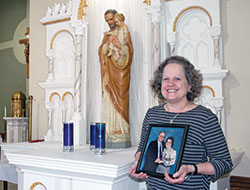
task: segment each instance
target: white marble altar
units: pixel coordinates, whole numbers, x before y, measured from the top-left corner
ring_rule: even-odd
[[[4,117],[3,119],[7,121],[7,143],[12,143],[23,142],[28,140],[28,117]]]
[[[46,26],[46,54],[49,66],[48,77],[46,81],[38,84],[45,90],[45,106],[48,111],[48,131],[45,137],[45,141],[62,141],[62,132],[63,122],[74,121],[74,145],[81,145],[86,144],[86,128],[87,124],[86,117],[86,103],[87,59],[87,22],[83,20],[83,15],[85,15],[85,10],[86,4],[84,0],[69,0],[67,4],[61,3],[56,3],[53,5],[48,7],[45,16],[39,21]]]
[[[94,152],[90,151],[88,146],[76,146],[74,152],[63,152],[61,143],[55,142],[50,142],[32,143],[24,142],[22,143],[5,143],[1,144],[1,166],[5,167],[5,169],[1,168],[0,169],[6,173],[11,173],[12,175],[8,177],[8,181],[17,183],[17,176],[12,165],[15,165],[18,172],[18,190],[26,190],[37,185],[43,190],[45,189],[50,190],[58,189],[65,190],[81,190],[83,186],[85,189],[98,190],[100,189],[105,190],[147,190],[144,182],[139,183],[133,180],[128,176],[128,172],[133,162],[133,158],[136,148],[134,147],[126,149],[107,149],[106,153],[102,155],[95,155]],[[216,183],[212,183],[210,189],[213,190],[227,190],[230,188],[229,175],[220,178]],[[230,153],[233,161],[234,169],[236,168],[241,161],[242,156],[245,152],[233,150]],[[5,175],[0,175],[1,179],[6,179]]]
[[[135,147],[126,149],[114,149],[116,150],[107,149],[106,153],[102,155],[95,155],[94,152],[90,151],[88,146],[81,146],[75,147],[75,152],[63,152],[61,143],[43,142],[41,143],[29,143],[7,144],[2,144],[1,147],[10,164],[14,164],[18,169],[18,190],[23,190],[32,189],[32,187],[38,186],[42,189],[53,190],[57,189],[64,190],[80,190],[84,189],[99,190],[99,189],[106,190],[138,190],[140,183],[134,181],[128,176],[128,172],[133,162],[133,157],[136,149]]]

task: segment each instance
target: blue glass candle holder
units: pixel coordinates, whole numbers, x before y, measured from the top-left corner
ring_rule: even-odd
[[[96,126],[95,122],[91,122],[90,125],[90,150],[94,151],[95,149],[96,134]]]
[[[96,132],[95,147],[95,154],[103,154],[105,151],[105,138],[106,128],[105,123],[96,123],[95,128],[96,126]]]
[[[74,150],[74,143],[73,145],[74,140],[73,135],[74,137],[73,123],[64,123],[63,136],[64,137],[63,140],[63,151],[68,152],[73,152]]]

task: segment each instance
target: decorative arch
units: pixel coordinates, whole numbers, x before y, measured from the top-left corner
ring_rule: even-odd
[[[38,186],[41,186],[45,189],[43,190],[47,190],[46,186],[42,183],[40,182],[36,182],[34,183],[30,186],[30,190],[35,190],[37,186],[38,188],[40,189]]]
[[[65,29],[61,30],[60,30],[54,34],[51,40],[50,47],[50,49],[53,49],[54,41],[58,34],[65,32],[69,34],[71,36],[73,43],[73,47],[75,45],[74,41],[74,37],[71,32]]]
[[[61,99],[60,94],[58,92],[54,92],[50,95],[49,100],[51,102],[54,95],[56,95],[60,98],[58,99]]]
[[[176,29],[177,23],[181,16],[186,12],[192,9],[198,9],[206,13],[209,18],[210,24],[211,27],[213,25],[212,18],[209,12],[204,8],[200,6],[191,6],[189,7],[188,7],[184,9],[176,16],[173,26],[173,32],[176,32]]]
[[[74,98],[72,93],[68,91],[64,93],[62,97],[62,101],[64,101],[66,95],[68,95],[68,94],[72,96],[72,100]]]
[[[207,85],[204,85],[203,88],[207,88],[208,89],[212,92],[212,96],[215,97],[215,92],[213,88]]]

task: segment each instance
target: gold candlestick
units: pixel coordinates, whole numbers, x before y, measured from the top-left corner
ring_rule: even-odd
[[[28,131],[28,139],[29,141],[32,140],[32,107],[33,97],[31,94],[29,97],[29,108],[28,112],[29,110],[28,115],[28,120],[29,124]]]

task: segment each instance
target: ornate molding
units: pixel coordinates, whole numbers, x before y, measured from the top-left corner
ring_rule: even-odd
[[[143,3],[145,3],[150,6],[151,4],[151,0],[144,0]]]
[[[47,49],[46,51],[46,55],[49,59],[53,59],[55,56],[55,50],[51,49]]]
[[[188,7],[184,9],[176,16],[173,26],[173,32],[176,32],[176,26],[178,21],[182,15],[183,14],[188,11],[192,9],[198,9],[206,13],[209,18],[210,24],[211,27],[213,25],[212,18],[209,12],[204,8],[200,6],[191,6],[189,7]]]
[[[61,97],[59,93],[58,92],[54,92],[50,95],[49,100],[51,102],[54,95],[57,95],[61,100]]]
[[[79,20],[83,20],[83,18],[86,14],[84,8],[88,6],[86,2],[86,0],[81,0],[80,5],[79,3],[77,18]]]
[[[212,97],[215,97],[215,92],[213,88],[207,85],[204,85],[203,88],[205,88],[209,89],[212,93]]]
[[[62,101],[64,101],[66,95],[68,95],[68,94],[72,96],[72,98],[74,98],[73,94],[70,92],[68,91],[64,93],[62,97]]]
[[[219,25],[220,26],[216,26],[210,27],[210,33],[213,38],[219,38],[221,35],[221,26]]]
[[[72,38],[73,44],[74,46],[74,37],[71,33],[71,32],[65,29],[61,30],[60,30],[54,34],[51,40],[50,45],[50,49],[54,49],[53,48],[54,41],[58,34],[64,32],[68,33],[68,35],[69,33]]]
[[[69,21],[70,19],[70,17],[65,18],[61,19],[45,22],[41,24],[45,25],[48,25],[57,23]]]
[[[83,32],[86,27],[87,29],[87,22],[86,22],[83,20],[79,20],[75,21],[71,23],[73,28],[75,29],[75,34],[78,35],[83,35]]]
[[[30,190],[35,190],[37,186],[42,186],[43,189],[41,190],[47,190],[46,186],[44,184],[40,182],[36,182],[34,183],[30,186]],[[40,188],[42,187],[38,188],[38,189],[42,189]]]
[[[67,4],[61,3],[54,3],[54,5],[50,7],[47,8],[46,12],[45,17],[44,17],[40,20],[44,25],[51,24],[59,22],[61,22],[65,21],[70,20],[72,9],[72,1],[70,0]]]
[[[153,0],[155,1],[150,1],[149,0],[150,4],[149,6],[146,6],[147,13],[152,16],[152,23],[160,23],[160,19],[161,13],[162,4],[161,4],[160,0]]]

